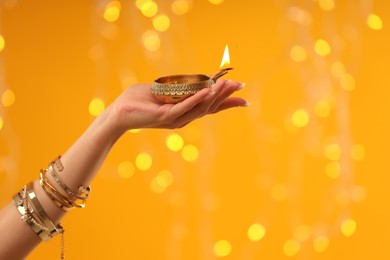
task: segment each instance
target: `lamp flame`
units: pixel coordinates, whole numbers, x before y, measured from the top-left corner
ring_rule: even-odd
[[[221,62],[220,69],[222,69],[226,67],[229,67],[230,63],[230,57],[229,52],[228,45],[226,45],[224,51],[223,57]]]

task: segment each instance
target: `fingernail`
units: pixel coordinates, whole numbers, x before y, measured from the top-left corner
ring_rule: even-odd
[[[247,102],[242,106],[244,107],[248,107],[252,104],[248,102]]]
[[[209,96],[213,96],[215,93],[214,89],[213,91],[212,89],[209,93]]]
[[[246,83],[244,82],[242,83],[241,83],[237,89],[238,90],[240,90],[246,86]]]

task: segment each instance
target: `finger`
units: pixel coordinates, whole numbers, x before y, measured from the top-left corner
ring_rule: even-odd
[[[251,104],[244,99],[239,97],[230,97],[225,100],[217,107],[212,111],[210,111],[210,114],[217,113],[223,110],[236,107],[246,107],[250,105]]]
[[[210,95],[211,89],[212,88],[204,88],[193,95],[189,97],[183,101],[178,103],[173,106],[172,107],[169,113],[169,117],[173,118],[177,118],[181,116],[191,110],[201,102],[208,96]]]
[[[236,91],[240,90],[243,86],[244,85],[238,82],[227,81],[224,86],[224,88],[223,88],[215,99],[212,105],[210,106],[209,111],[210,112],[212,112],[223,102]]]

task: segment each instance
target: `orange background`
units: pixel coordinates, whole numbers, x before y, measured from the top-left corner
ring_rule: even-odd
[[[214,4],[206,0],[155,1],[158,11],[146,17],[133,1],[32,1],[2,0],[0,7],[0,33],[4,42],[0,49],[0,200],[2,206],[9,202],[13,194],[27,182],[38,177],[38,171],[58,155],[64,153],[94,118],[89,109],[92,100],[98,98],[107,106],[125,87],[135,83],[147,83],[160,76],[183,73],[213,73],[218,70],[225,45],[229,45],[231,64],[235,69],[225,77],[246,82],[246,87],[239,93],[251,103],[250,107],[236,109],[201,119],[181,130],[144,130],[126,133],[112,150],[92,186],[93,192],[86,209],[71,212],[64,220],[66,257],[70,259],[290,259],[386,259],[390,257],[388,243],[390,239],[388,171],[390,78],[388,66],[390,39],[387,23],[389,17],[389,1],[334,1],[329,0],[285,1],[279,0],[271,1],[227,0]],[[55,259],[59,257],[60,237],[42,244],[27,259]],[[164,13],[171,19],[168,30],[156,31],[152,19]],[[169,137],[174,134],[184,143],[175,151],[169,150]],[[141,153],[153,161],[144,168],[136,162]],[[191,147],[199,152],[192,159],[185,156]],[[182,4],[182,14],[172,11],[172,5]],[[126,160],[128,167],[119,175],[118,166]],[[368,19],[374,13],[383,23]],[[162,170],[168,170],[168,176],[157,178]],[[112,20],[106,16],[113,7]]]

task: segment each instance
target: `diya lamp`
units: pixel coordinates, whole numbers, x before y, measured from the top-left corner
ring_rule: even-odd
[[[151,93],[159,100],[165,103],[177,103],[182,101],[204,88],[210,87],[221,77],[227,73],[234,68],[228,67],[230,64],[230,59],[229,55],[228,46],[226,45],[222,61],[220,67],[219,71],[210,76],[205,74],[183,74],[166,76],[158,78],[152,83],[151,89]]]

